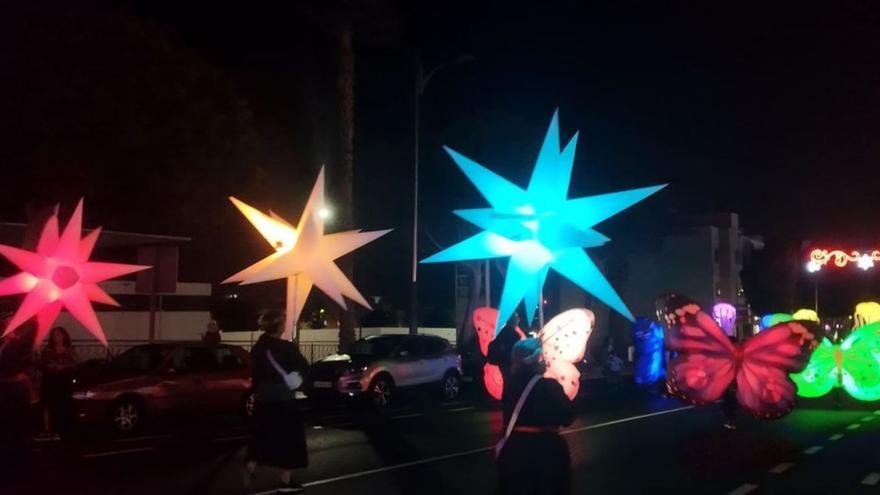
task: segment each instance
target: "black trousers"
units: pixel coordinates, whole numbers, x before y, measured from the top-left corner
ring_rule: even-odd
[[[568,446],[564,438],[556,433],[527,433],[513,432],[505,444],[497,460],[498,495],[567,495],[571,493],[571,461]]]

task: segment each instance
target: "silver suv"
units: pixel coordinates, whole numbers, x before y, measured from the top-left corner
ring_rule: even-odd
[[[436,384],[444,400],[455,400],[461,393],[461,359],[447,340],[435,336],[383,335],[363,338],[353,343],[345,354],[333,354],[311,365],[306,385],[307,394],[319,401],[334,397],[344,397],[367,396],[376,407],[385,407],[391,404],[396,388]]]

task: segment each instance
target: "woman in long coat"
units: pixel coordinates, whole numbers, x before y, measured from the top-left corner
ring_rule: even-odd
[[[301,353],[296,343],[282,339],[284,313],[276,310],[270,310],[263,313],[259,321],[259,327],[263,333],[251,350],[253,381],[256,399],[254,415],[255,427],[245,466],[244,480],[246,485],[250,484],[258,464],[281,468],[279,493],[294,493],[302,491],[303,487],[291,479],[293,469],[308,467],[308,458],[302,414],[299,410],[296,401],[295,391],[289,389],[281,374],[271,362],[270,355],[285,373],[299,372],[304,378],[308,370],[308,362]]]

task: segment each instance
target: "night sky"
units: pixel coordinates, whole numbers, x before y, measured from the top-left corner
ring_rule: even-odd
[[[645,3],[630,6],[590,5],[574,2],[332,2],[362,5],[356,25],[355,215],[357,227],[398,229],[358,254],[357,278],[365,293],[385,295],[405,306],[408,279],[411,202],[413,59],[417,51],[428,68],[468,53],[476,60],[442,70],[431,82],[422,98],[423,256],[474,232],[449,210],[484,205],[479,195],[440,148],[444,143],[520,184],[525,184],[552,113],[559,108],[563,140],[580,130],[571,197],[670,182],[671,187],[598,228],[625,248],[663,230],[672,216],[737,211],[746,234],[763,235],[768,245],[753,269],[798,266],[802,241],[862,248],[880,240],[873,222],[880,214],[875,196],[880,124],[880,8],[870,2],[837,2],[814,7],[800,3]],[[44,201],[66,201],[87,194],[86,224],[105,223],[116,229],[187,235],[194,237],[192,252],[204,253],[224,247],[207,265],[183,268],[192,277],[216,282],[265,253],[244,221],[225,199],[230,193],[295,220],[321,163],[333,181],[335,125],[333,17],[323,8],[317,18],[294,2],[227,7],[217,2],[76,2],[63,10],[48,2],[14,13],[6,21],[16,27],[3,35],[2,61],[13,65],[4,75],[7,184],[19,184],[0,203],[0,220],[24,221],[24,203],[38,196]],[[94,133],[93,107],[35,105],[44,99],[73,101],[95,88],[90,101],[105,102],[116,84],[132,89],[133,112],[153,111],[166,93],[163,82],[190,69],[212,74],[212,91],[187,93],[180,101],[234,101],[215,106],[226,120],[194,114],[185,143],[155,130],[173,119],[176,109],[117,136],[114,131],[133,114],[110,109]],[[109,184],[128,167],[135,172],[164,167],[186,177],[178,194],[164,193],[166,173],[141,173],[146,192],[120,208],[112,191],[95,192],[89,184]],[[148,45],[159,35],[163,41],[156,67],[164,67],[163,49],[182,54],[173,71],[149,71],[125,83],[126,66],[140,68],[141,52],[95,49],[91,46],[125,46],[126,36]],[[771,287],[775,275],[748,275],[747,288],[758,308],[786,304],[785,297]],[[424,268],[426,299],[443,300],[451,296],[452,266]],[[66,96],[67,80],[34,60],[61,58],[84,78],[80,93]],[[120,142],[149,134],[148,154],[133,153]],[[185,217],[215,210],[219,216],[204,226]],[[65,37],[95,43],[68,52]],[[224,153],[213,152],[212,139],[230,146]],[[88,135],[84,140],[65,137],[69,128]],[[55,22],[89,29],[55,30]],[[249,135],[234,147],[226,136]],[[120,18],[132,28],[117,32]],[[199,131],[209,121],[212,132]]]

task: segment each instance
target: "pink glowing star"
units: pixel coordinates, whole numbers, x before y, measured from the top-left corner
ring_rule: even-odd
[[[90,302],[119,306],[117,302],[96,284],[100,282],[150,268],[149,266],[94,262],[88,261],[101,230],[97,228],[81,239],[83,203],[81,199],[64,230],[59,236],[59,221],[56,213],[48,220],[43,229],[35,252],[0,244],[0,253],[19,268],[21,272],[0,282],[0,295],[26,294],[18,310],[10,321],[2,336],[7,335],[36,315],[37,323],[36,345],[42,342],[61,310],[66,309],[106,347],[107,340]]]

